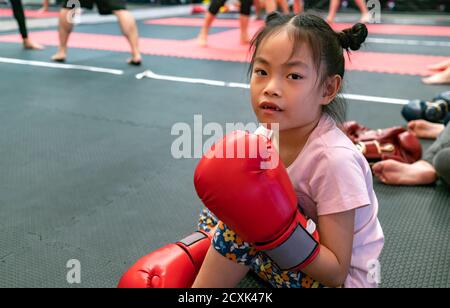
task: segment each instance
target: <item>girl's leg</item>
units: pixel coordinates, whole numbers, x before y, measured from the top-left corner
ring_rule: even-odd
[[[332,23],[333,23],[338,10],[341,2],[340,0],[331,0],[330,3],[329,13],[327,18],[326,21],[331,24]]]
[[[212,0],[208,11],[205,18],[203,27],[202,28],[198,37],[198,44],[203,47],[207,47],[207,39],[209,31],[213,22],[221,7],[225,4],[226,0]]]

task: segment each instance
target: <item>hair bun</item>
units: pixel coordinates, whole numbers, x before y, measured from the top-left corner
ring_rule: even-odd
[[[364,43],[368,35],[368,30],[365,24],[359,23],[350,28],[344,30],[338,34],[338,38],[342,48],[347,50],[350,49],[355,51],[360,49],[362,44]]]

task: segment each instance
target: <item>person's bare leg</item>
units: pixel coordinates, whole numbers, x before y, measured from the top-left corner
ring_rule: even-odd
[[[331,0],[330,2],[329,13],[327,19],[326,17],[326,21],[330,24],[332,24],[333,23],[340,5],[341,1],[339,0]]]
[[[450,59],[449,59],[442,62],[428,66],[428,69],[434,71],[442,71],[450,67]]]
[[[256,16],[256,20],[262,20],[263,18],[262,10],[264,6],[263,4],[262,6],[261,0],[254,0],[254,5]]]
[[[422,79],[423,83],[430,85],[449,84],[450,84],[450,67],[447,68],[447,69],[441,72],[435,74],[429,77],[425,78]]]
[[[299,14],[303,12],[304,10],[303,0],[294,0],[293,9],[295,14]]]
[[[23,41],[23,48],[27,50],[43,50],[44,48],[43,46],[39,44],[34,42],[28,38],[24,38]]]
[[[49,10],[49,0],[44,0],[43,2],[43,6],[40,8],[38,12],[41,13],[50,11]]]
[[[413,133],[419,138],[432,139],[437,139],[438,136],[444,131],[445,127],[443,124],[432,123],[425,120],[415,120],[408,123],[408,129]]]
[[[241,38],[241,44],[244,45],[249,44],[250,42],[250,37],[248,32],[249,24],[250,17],[245,15],[240,14],[240,20]]]
[[[142,57],[139,48],[139,35],[137,25],[134,17],[129,11],[125,10],[118,10],[113,12],[118,20],[122,32],[128,41],[131,48],[131,53],[132,57],[128,61],[129,65],[133,63],[138,64],[142,61]]]
[[[362,15],[361,14],[360,22],[363,23],[369,23],[370,19],[370,15],[368,9],[366,5],[366,1],[364,0],[355,0],[356,5],[357,5],[360,10]]]
[[[269,14],[277,10],[277,4],[276,0],[266,0],[265,3],[266,9],[266,13]]]
[[[208,11],[205,17],[203,26],[198,36],[198,44],[202,47],[206,47],[207,45],[207,39],[209,31],[216,17],[212,14],[209,12]]]
[[[277,0],[278,5],[281,7],[282,11],[284,14],[288,14],[289,12],[289,5],[287,1],[288,0]]]
[[[413,164],[407,164],[392,160],[387,160],[375,164],[372,168],[375,176],[383,183],[389,185],[404,185],[408,186],[419,185],[427,185],[436,182],[438,177],[435,168],[429,163],[423,160],[417,162]]]
[[[52,56],[52,60],[57,62],[61,62],[65,61],[67,54],[67,46],[70,35],[73,29],[73,23],[71,23],[73,11],[71,9],[67,9],[63,8],[60,12],[59,17],[59,29],[58,27],[59,35],[59,45],[58,52]]]

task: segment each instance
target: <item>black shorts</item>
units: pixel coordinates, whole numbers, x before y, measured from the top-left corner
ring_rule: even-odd
[[[87,9],[92,10],[95,4],[97,5],[98,11],[100,15],[111,15],[115,11],[122,10],[126,10],[126,0],[63,0],[62,7],[64,8],[71,9],[76,7],[76,4],[72,4],[79,2],[81,7]]]

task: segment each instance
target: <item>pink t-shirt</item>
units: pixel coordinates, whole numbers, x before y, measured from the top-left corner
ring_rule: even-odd
[[[363,287],[378,287],[374,279],[368,279],[369,272],[373,274],[384,244],[384,235],[377,216],[378,212],[378,203],[376,195],[373,189],[373,179],[371,169],[367,161],[350,140],[337,126],[334,120],[325,113],[321,118],[319,123],[309,137],[307,142],[302,151],[296,159],[287,169],[298,197],[299,205],[307,216],[317,223],[319,216],[334,214],[356,209],[355,219],[353,249],[350,271],[344,285],[346,288]]]

